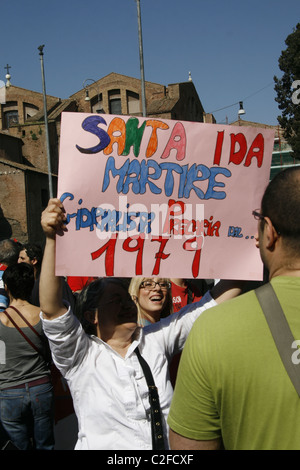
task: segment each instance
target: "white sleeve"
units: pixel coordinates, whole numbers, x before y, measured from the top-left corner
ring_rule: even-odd
[[[172,314],[156,323],[148,327],[144,328],[146,334],[154,334],[156,340],[164,344],[165,351],[170,357],[182,350],[188,335],[195,321],[204,311],[217,305],[217,303],[211,296],[210,292],[208,292],[197,302],[189,304],[181,309],[177,312]]]
[[[77,365],[80,365],[86,356],[91,341],[89,336],[84,331],[79,321],[72,312],[70,306],[68,310],[65,314],[51,320],[44,319],[42,312],[40,314],[45,334],[48,338],[54,364],[60,371],[65,378],[70,370],[76,368]]]

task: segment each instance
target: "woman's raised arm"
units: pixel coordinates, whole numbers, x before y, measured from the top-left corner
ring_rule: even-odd
[[[59,199],[50,199],[47,208],[43,211],[41,219],[41,224],[46,237],[46,241],[41,270],[39,288],[40,306],[45,319],[51,320],[65,313],[67,310],[62,301],[62,287],[61,278],[55,275],[55,260],[56,234],[66,232],[66,219],[63,205]]]

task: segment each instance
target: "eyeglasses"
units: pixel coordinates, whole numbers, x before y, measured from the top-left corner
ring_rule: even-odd
[[[266,217],[262,215],[259,211],[259,209],[252,211],[252,215],[254,216],[255,220],[264,220],[265,218]],[[281,233],[275,226],[273,222],[272,223],[272,224],[278,235],[281,235]]]
[[[253,210],[252,213],[253,217],[254,215],[255,220],[264,220],[265,217],[259,212],[259,209],[255,210]]]
[[[156,287],[157,284],[159,286],[161,290],[167,290],[171,288],[171,283],[167,281],[161,281],[157,282],[153,280],[148,280],[142,282],[139,287],[140,289],[143,288],[149,290],[154,290]]]

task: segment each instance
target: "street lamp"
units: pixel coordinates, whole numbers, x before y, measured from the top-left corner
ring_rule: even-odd
[[[238,113],[238,120],[240,126],[241,124],[241,116],[245,114],[245,111],[243,107],[243,103],[241,100],[239,103],[239,108],[240,106]]]
[[[91,101],[89,94],[88,86],[90,86],[92,89],[92,85],[86,85],[86,82],[91,81],[95,84],[96,84],[97,94],[97,103],[101,103],[101,99],[98,86],[96,81],[93,79],[86,79],[83,83],[83,87],[85,90],[86,95],[85,97],[85,101]],[[103,109],[101,108],[99,109],[97,109],[96,112],[99,113],[103,112]]]
[[[240,116],[245,114],[245,111],[243,107],[243,103],[241,100],[239,103],[240,108],[238,112],[238,116],[240,117]]]
[[[228,106],[223,107],[210,112],[206,114],[213,114],[215,113],[231,107],[233,107],[239,104],[238,117],[238,121],[240,121],[242,115],[246,114],[245,110],[243,106],[243,101],[239,101],[239,102],[234,103]],[[228,120],[226,116],[226,124]]]

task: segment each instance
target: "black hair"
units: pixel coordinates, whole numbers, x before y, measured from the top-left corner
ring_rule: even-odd
[[[20,251],[25,250],[28,256],[31,261],[35,259],[36,259],[37,263],[34,268],[36,268],[38,273],[40,273],[43,256],[43,250],[41,246],[39,244],[35,243],[31,244],[32,243],[28,243],[23,245],[22,246],[20,250]]]
[[[275,229],[285,240],[287,247],[300,254],[300,172],[299,167],[292,167],[282,171],[275,176],[266,189],[262,199],[261,209],[262,215],[270,218]]]
[[[85,317],[85,312],[96,312],[99,305],[100,300],[105,290],[109,284],[113,283],[124,288],[128,293],[128,282],[122,278],[101,278],[99,277],[83,288],[81,292],[77,295],[76,301],[75,314],[80,321],[84,330],[88,334],[96,334],[95,325],[91,324]]]
[[[3,274],[3,282],[7,287],[11,295],[15,299],[20,299],[29,301],[34,284],[34,270],[32,266],[26,263],[17,263],[7,267]]]

